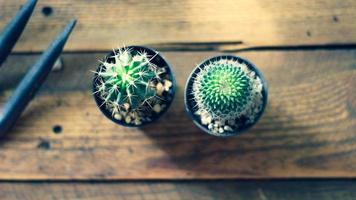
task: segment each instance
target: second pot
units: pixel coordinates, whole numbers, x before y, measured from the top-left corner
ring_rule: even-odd
[[[204,131],[212,135],[224,137],[238,135],[253,126],[259,120],[263,113],[267,104],[268,94],[267,84],[262,74],[252,63],[245,59],[232,55],[222,55],[210,58],[199,64],[191,73],[186,83],[184,101],[187,112],[197,126]]]

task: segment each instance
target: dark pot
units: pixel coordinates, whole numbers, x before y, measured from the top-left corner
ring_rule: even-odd
[[[93,82],[93,95],[97,105],[103,114],[112,121],[118,124],[129,127],[140,127],[150,123],[152,123],[162,116],[168,109],[170,106],[174,98],[176,87],[176,83],[174,75],[168,63],[159,53],[154,50],[153,49],[141,46],[129,46],[124,48],[128,48],[132,49],[133,54],[135,54],[135,52],[146,52],[149,56],[153,56],[156,55],[150,62],[161,68],[164,67],[166,71],[166,73],[170,78],[170,80],[172,83],[171,89],[165,94],[166,99],[165,107],[161,112],[152,114],[151,121],[145,121],[141,123],[143,124],[138,125],[134,124],[130,124],[126,123],[122,118],[122,120],[118,120],[114,118],[108,109],[107,110],[105,106],[99,106],[103,104],[103,100],[99,97],[97,93],[94,93],[96,87],[98,83],[98,79],[96,79],[94,75]],[[114,56],[114,52],[110,52],[103,60],[114,59],[109,57]],[[100,70],[101,63],[96,70],[98,72],[99,68]]]
[[[259,69],[246,59],[232,55],[222,55],[213,57],[207,59],[201,63],[193,70],[188,79],[186,83],[184,96],[184,100],[186,111],[195,124],[202,130],[207,133],[216,136],[224,137],[231,136],[236,136],[252,127],[259,120],[263,113],[267,104],[268,94],[268,89],[267,84],[262,74]],[[245,63],[250,70],[255,72],[257,77],[259,77],[261,81],[263,86],[262,91],[262,104],[263,102],[262,108],[256,117],[254,122],[243,126],[237,129],[232,132],[228,132],[221,134],[217,134],[210,131],[206,125],[201,124],[199,116],[194,114],[197,110],[195,101],[193,97],[192,90],[193,81],[199,71],[204,68],[206,64],[212,61],[220,60],[222,59],[236,60],[241,63]]]

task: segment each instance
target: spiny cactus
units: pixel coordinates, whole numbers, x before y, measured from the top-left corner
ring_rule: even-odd
[[[241,63],[234,59],[229,59],[220,57],[220,59],[216,59],[200,67],[193,81],[192,92],[193,99],[196,104],[196,110],[195,114],[199,116],[202,124],[207,126],[209,130],[216,134],[228,134],[238,129],[247,124],[254,122],[259,112],[261,111],[263,102],[262,97],[262,86],[261,79],[256,75],[254,71],[250,70],[245,63]]]
[[[156,55],[150,56],[144,52],[136,52],[129,48],[125,48],[114,51],[114,56],[103,61],[96,73],[96,83],[95,92],[103,101],[102,105],[111,112],[112,116],[117,120],[123,120],[128,124],[132,124],[139,125],[144,122],[152,120],[151,118],[152,112],[160,113],[165,105],[162,93],[171,90],[172,82],[163,75],[167,72],[164,67],[158,67],[151,62],[150,62]]]

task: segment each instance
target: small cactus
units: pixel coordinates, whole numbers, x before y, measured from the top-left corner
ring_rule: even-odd
[[[142,123],[146,123],[152,120],[154,113],[160,113],[166,105],[165,92],[172,93],[172,78],[167,73],[166,67],[169,66],[159,67],[150,61],[158,54],[150,55],[146,52],[124,47],[123,49],[114,50],[113,55],[108,57],[101,64],[95,74],[95,79],[94,94],[98,96],[101,99],[102,103],[99,107],[103,107],[110,112],[112,117],[116,120],[124,122],[127,124],[141,125]]]
[[[198,116],[201,124],[205,126],[215,135],[233,135],[247,125],[253,124],[261,113],[264,106],[263,93],[263,84],[260,78],[256,73],[248,67],[246,63],[230,57],[215,57],[197,68],[193,77],[190,96],[194,103],[194,115]]]

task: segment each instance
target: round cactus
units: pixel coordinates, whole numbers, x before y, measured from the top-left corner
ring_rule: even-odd
[[[197,102],[203,107],[210,112],[220,115],[227,115],[231,112],[233,116],[235,112],[240,112],[242,108],[246,105],[249,100],[251,90],[250,85],[250,80],[248,76],[238,67],[233,64],[229,63],[215,63],[217,64],[211,65],[204,69],[205,73],[199,73],[195,82],[195,90]]]
[[[110,111],[112,117],[117,120],[122,120],[127,124],[133,124],[138,125],[152,120],[152,113],[160,113],[166,105],[165,103],[164,92],[171,92],[172,86],[172,77],[167,76],[167,72],[165,67],[158,67],[150,61],[158,55],[149,55],[145,52],[135,51],[129,48],[122,48],[114,51],[112,56],[108,57],[101,64],[96,72],[94,93],[101,99],[102,103],[100,107],[104,106],[108,110]]]
[[[189,95],[192,99],[194,103],[193,107],[195,111],[194,114],[199,117],[201,124],[205,126],[213,135],[233,135],[240,130],[256,121],[264,106],[263,85],[261,78],[257,75],[255,71],[250,69],[246,62],[243,62],[235,57],[225,57],[221,56],[210,59],[202,64],[194,71],[191,86],[191,90]]]

